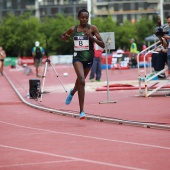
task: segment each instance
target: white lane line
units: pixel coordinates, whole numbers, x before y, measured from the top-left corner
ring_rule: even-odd
[[[126,169],[135,170],[145,170],[147,169],[143,169],[134,167],[126,166],[115,164],[103,162],[91,160],[78,158],[74,157],[61,155],[49,153],[47,152],[45,152],[33,150],[22,148],[15,147],[4,145],[0,145],[0,147],[11,149],[23,151],[28,152],[34,153],[38,154],[51,156],[55,157],[66,158],[64,159],[69,159],[77,161],[81,161],[89,163],[97,164],[107,166],[122,168]]]
[[[0,168],[13,167],[15,167],[18,166],[16,167],[21,166],[28,166],[32,165],[30,166],[35,165],[49,164],[63,163],[68,162],[75,162],[75,160],[65,160],[61,161],[55,161],[41,162],[31,163],[21,164],[17,164],[5,165],[1,166],[0,164]]]
[[[58,132],[50,130],[43,129],[30,127],[16,124],[6,122],[2,121],[0,121],[0,123],[8,124],[9,125],[19,127],[33,130],[37,130],[46,132],[51,133],[60,134],[74,136],[85,138],[87,138],[99,140],[114,142],[128,144],[142,146],[156,148],[161,149],[170,150],[170,147],[167,147],[155,145],[145,144],[133,142],[131,142],[119,140],[110,139],[97,137],[91,136],[82,135],[70,133],[62,132]]]

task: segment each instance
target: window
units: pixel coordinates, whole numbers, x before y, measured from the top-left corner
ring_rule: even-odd
[[[7,0],[6,3],[7,10],[8,9],[12,9],[12,5],[11,0]]]
[[[144,3],[142,2],[138,4],[139,8],[138,6],[139,10],[143,10],[144,8]]]
[[[54,5],[54,0],[48,0],[48,5]]]
[[[130,9],[130,4],[128,3],[124,3],[123,6],[124,11],[129,11]]]
[[[3,8],[3,4],[4,3],[0,2],[0,10],[4,9]]]

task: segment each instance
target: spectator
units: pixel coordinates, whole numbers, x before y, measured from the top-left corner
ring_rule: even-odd
[[[158,47],[152,55],[152,65],[154,69],[154,70],[156,73],[164,69],[165,65],[167,62],[167,51],[168,51],[167,47],[168,45],[166,39],[162,37],[158,37],[162,45],[163,46]],[[162,74],[158,75],[158,78],[162,78],[160,79],[164,78],[162,79],[166,78],[166,77],[165,73],[160,73]]]
[[[2,46],[0,46],[0,72],[3,77],[3,72],[4,62],[4,58],[6,58],[6,54],[5,49],[4,51]]]
[[[121,54],[123,54],[125,52],[119,47],[116,52],[118,55]]]
[[[142,47],[142,51],[146,49],[147,47],[145,43],[143,43]]]
[[[138,52],[136,43],[135,42],[134,38],[131,38],[130,41],[131,44],[130,49],[130,59],[131,61],[130,62],[131,68],[135,67],[136,69],[137,65],[137,56]]]
[[[168,33],[163,36],[167,41],[168,43],[167,61],[168,61],[168,76],[170,76],[170,15],[168,16],[167,17],[167,23],[168,25],[164,27],[164,30],[163,31]],[[170,97],[170,93],[164,96],[169,97]]]
[[[168,32],[168,34],[166,34],[162,37],[165,38],[167,40],[168,44],[168,51],[167,55],[168,63],[168,75],[170,75],[170,14],[167,18],[167,23],[168,25],[164,27],[163,31],[166,32]]]
[[[43,47],[39,46],[40,44],[40,42],[38,41],[35,42],[35,47],[32,48],[32,54],[34,58],[34,65],[36,69],[36,76],[40,78],[42,77],[39,73],[41,72],[42,60],[43,56],[45,52]]]
[[[96,81],[100,82],[101,80],[102,68],[101,64],[102,66],[101,62],[101,58],[102,52],[105,50],[100,49],[102,50],[98,49],[100,50],[94,50],[94,54],[93,63],[91,70],[90,77],[90,82],[91,80],[93,83],[95,77]]]

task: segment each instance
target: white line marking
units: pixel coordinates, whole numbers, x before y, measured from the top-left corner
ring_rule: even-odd
[[[32,163],[20,164],[16,164],[6,165],[0,166],[0,168],[10,167],[23,166],[27,166],[32,165],[30,166],[34,165],[39,165],[46,164],[50,164],[54,163],[53,164],[57,163],[61,163],[65,162],[63,163],[68,162],[72,162],[76,160],[64,160],[62,161],[54,161],[42,162]]]
[[[30,129],[34,130],[38,130],[50,133],[61,134],[65,135],[76,136],[85,138],[89,138],[99,140],[114,142],[128,144],[142,146],[156,148],[170,150],[170,147],[167,147],[155,145],[143,144],[141,143],[131,142],[119,140],[110,139],[102,138],[91,136],[82,135],[70,133],[62,132],[58,132],[44,129],[36,128],[34,128],[26,126],[15,124],[2,121],[0,121],[0,123],[8,124],[9,125],[18,127]]]
[[[146,169],[136,168],[137,167],[124,166],[116,164],[107,163],[103,162],[90,160],[86,159],[76,158],[77,157],[66,156],[55,154],[50,153],[46,152],[39,151],[27,149],[15,147],[4,145],[0,145],[0,147],[11,149],[23,151],[28,152],[39,154],[51,156],[55,157],[59,157],[68,159],[72,159],[73,160],[86,162],[90,163],[103,165],[107,166],[116,167],[127,169],[136,170],[144,170]]]

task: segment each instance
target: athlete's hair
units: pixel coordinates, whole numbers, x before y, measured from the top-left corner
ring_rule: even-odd
[[[80,16],[82,12],[87,12],[89,16],[89,12],[85,9],[80,9],[82,10],[79,10],[78,14],[78,18]]]
[[[168,15],[167,18],[168,20],[170,17],[170,15]]]

